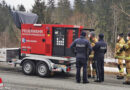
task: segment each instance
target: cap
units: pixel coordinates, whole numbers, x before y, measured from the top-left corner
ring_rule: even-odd
[[[122,37],[125,35],[122,33],[120,33],[119,36]]]
[[[99,36],[100,39],[103,39],[104,38],[104,34],[100,33]]]
[[[95,33],[94,32],[90,32],[90,35],[93,37],[95,37]]]
[[[81,36],[85,36],[84,37],[86,36],[86,32],[81,32]]]

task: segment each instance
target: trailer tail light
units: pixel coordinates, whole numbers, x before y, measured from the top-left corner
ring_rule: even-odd
[[[16,59],[12,59],[12,62],[16,62],[18,60]]]
[[[69,66],[67,69],[67,71],[68,73],[71,69]]]
[[[71,59],[69,58],[72,58],[68,56],[64,58]]]

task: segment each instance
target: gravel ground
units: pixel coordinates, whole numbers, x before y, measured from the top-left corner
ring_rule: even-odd
[[[107,74],[105,74],[105,82],[101,83],[97,83],[93,82],[93,79],[89,79],[90,83],[88,84],[84,84],[80,83],[80,84],[75,83],[75,71],[73,71],[67,74],[60,73],[56,73],[54,76],[47,78],[42,78],[35,75],[33,76],[29,76],[25,75],[21,72],[21,68],[15,68],[12,66],[11,66],[4,64],[0,63],[0,77],[2,77],[3,81],[5,87],[0,89],[1,90],[99,90],[103,89],[108,90],[130,90],[130,85],[124,85],[121,83],[125,80],[117,80],[115,75]]]

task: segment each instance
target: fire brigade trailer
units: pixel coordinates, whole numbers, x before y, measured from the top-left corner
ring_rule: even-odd
[[[41,24],[22,24],[21,31],[21,48],[15,48],[9,49],[11,48],[4,49],[0,49],[0,56],[3,57],[4,55],[5,59],[0,59],[0,61],[4,60],[4,61],[13,63],[16,65],[18,64],[22,66],[22,70],[24,74],[29,75],[36,74],[42,77],[48,76],[52,73],[50,72],[65,72],[65,73],[70,71],[74,68],[76,60],[74,57],[75,56],[71,51],[70,46],[73,41],[80,36],[81,31],[84,30],[82,26],[68,25],[59,25]],[[85,31],[89,31],[92,29],[88,29]]]
[[[49,76],[51,72],[68,72],[72,70],[72,66],[75,65],[76,61],[74,53],[71,52],[70,46],[73,41],[77,38],[80,37],[80,34],[82,30],[89,31],[91,31],[91,29],[83,29],[83,27],[82,26],[68,25],[49,24],[35,24],[37,20],[37,15],[35,14],[31,14],[20,12],[12,12],[12,14],[14,21],[16,25],[21,31],[21,47],[18,49],[8,49],[4,50],[5,55],[4,56],[9,58],[4,60],[4,61],[8,62],[12,62],[16,65],[18,64],[22,66],[22,70],[24,74],[29,75],[36,74],[41,77]],[[1,58],[0,61],[2,61]],[[13,52],[13,56],[12,54]]]
[[[74,58],[70,58],[75,56],[74,55],[71,51],[70,48],[71,43],[77,38],[78,38],[83,27],[82,26],[66,25],[57,25],[39,24],[22,24],[21,31],[21,58],[20,56],[21,61],[20,63],[22,67],[22,71],[26,74],[28,75],[36,73],[40,76],[42,77],[47,76],[51,73],[50,72],[58,71],[63,72],[68,72],[72,69],[71,66],[76,62]]]

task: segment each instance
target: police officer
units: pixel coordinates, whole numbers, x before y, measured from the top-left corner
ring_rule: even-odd
[[[103,82],[104,80],[104,55],[107,51],[107,45],[104,41],[104,39],[103,41],[104,35],[103,34],[99,34],[99,40],[95,45],[93,48],[94,52],[94,58],[96,66],[97,78],[98,79],[94,81],[96,82]]]
[[[122,83],[124,84],[126,84],[130,85],[130,31],[127,36],[127,42],[123,47],[124,52],[125,50],[125,54],[126,68],[127,73],[126,76],[126,81]]]
[[[88,65],[87,71],[88,69],[88,78],[93,77],[91,78],[95,78],[96,74],[96,71],[95,60],[93,60],[94,58],[94,52],[93,50],[89,56]],[[95,38],[95,33],[93,32],[91,32],[89,36],[90,40],[89,38],[91,45],[91,47],[94,47],[96,42],[98,41],[96,37]],[[92,63],[92,70],[91,68],[90,64],[91,65]],[[91,76],[91,74],[92,74],[92,75]]]
[[[125,52],[121,50],[121,49],[125,43],[125,41],[123,37],[123,33],[122,33],[118,35],[117,40],[115,52],[115,58],[118,59],[118,66],[119,72],[117,76],[117,79],[123,79],[124,77],[124,73],[123,60],[125,56]]]
[[[89,83],[89,82],[87,78],[87,69],[86,71],[87,67],[88,53],[89,55],[91,51],[91,47],[89,42],[86,38],[85,40],[86,33],[84,32],[82,32],[80,38],[76,39],[72,44],[71,47],[72,51],[76,54],[76,70],[77,68],[76,77],[77,83],[80,83],[81,79],[80,74],[81,67],[83,67],[83,83]]]

